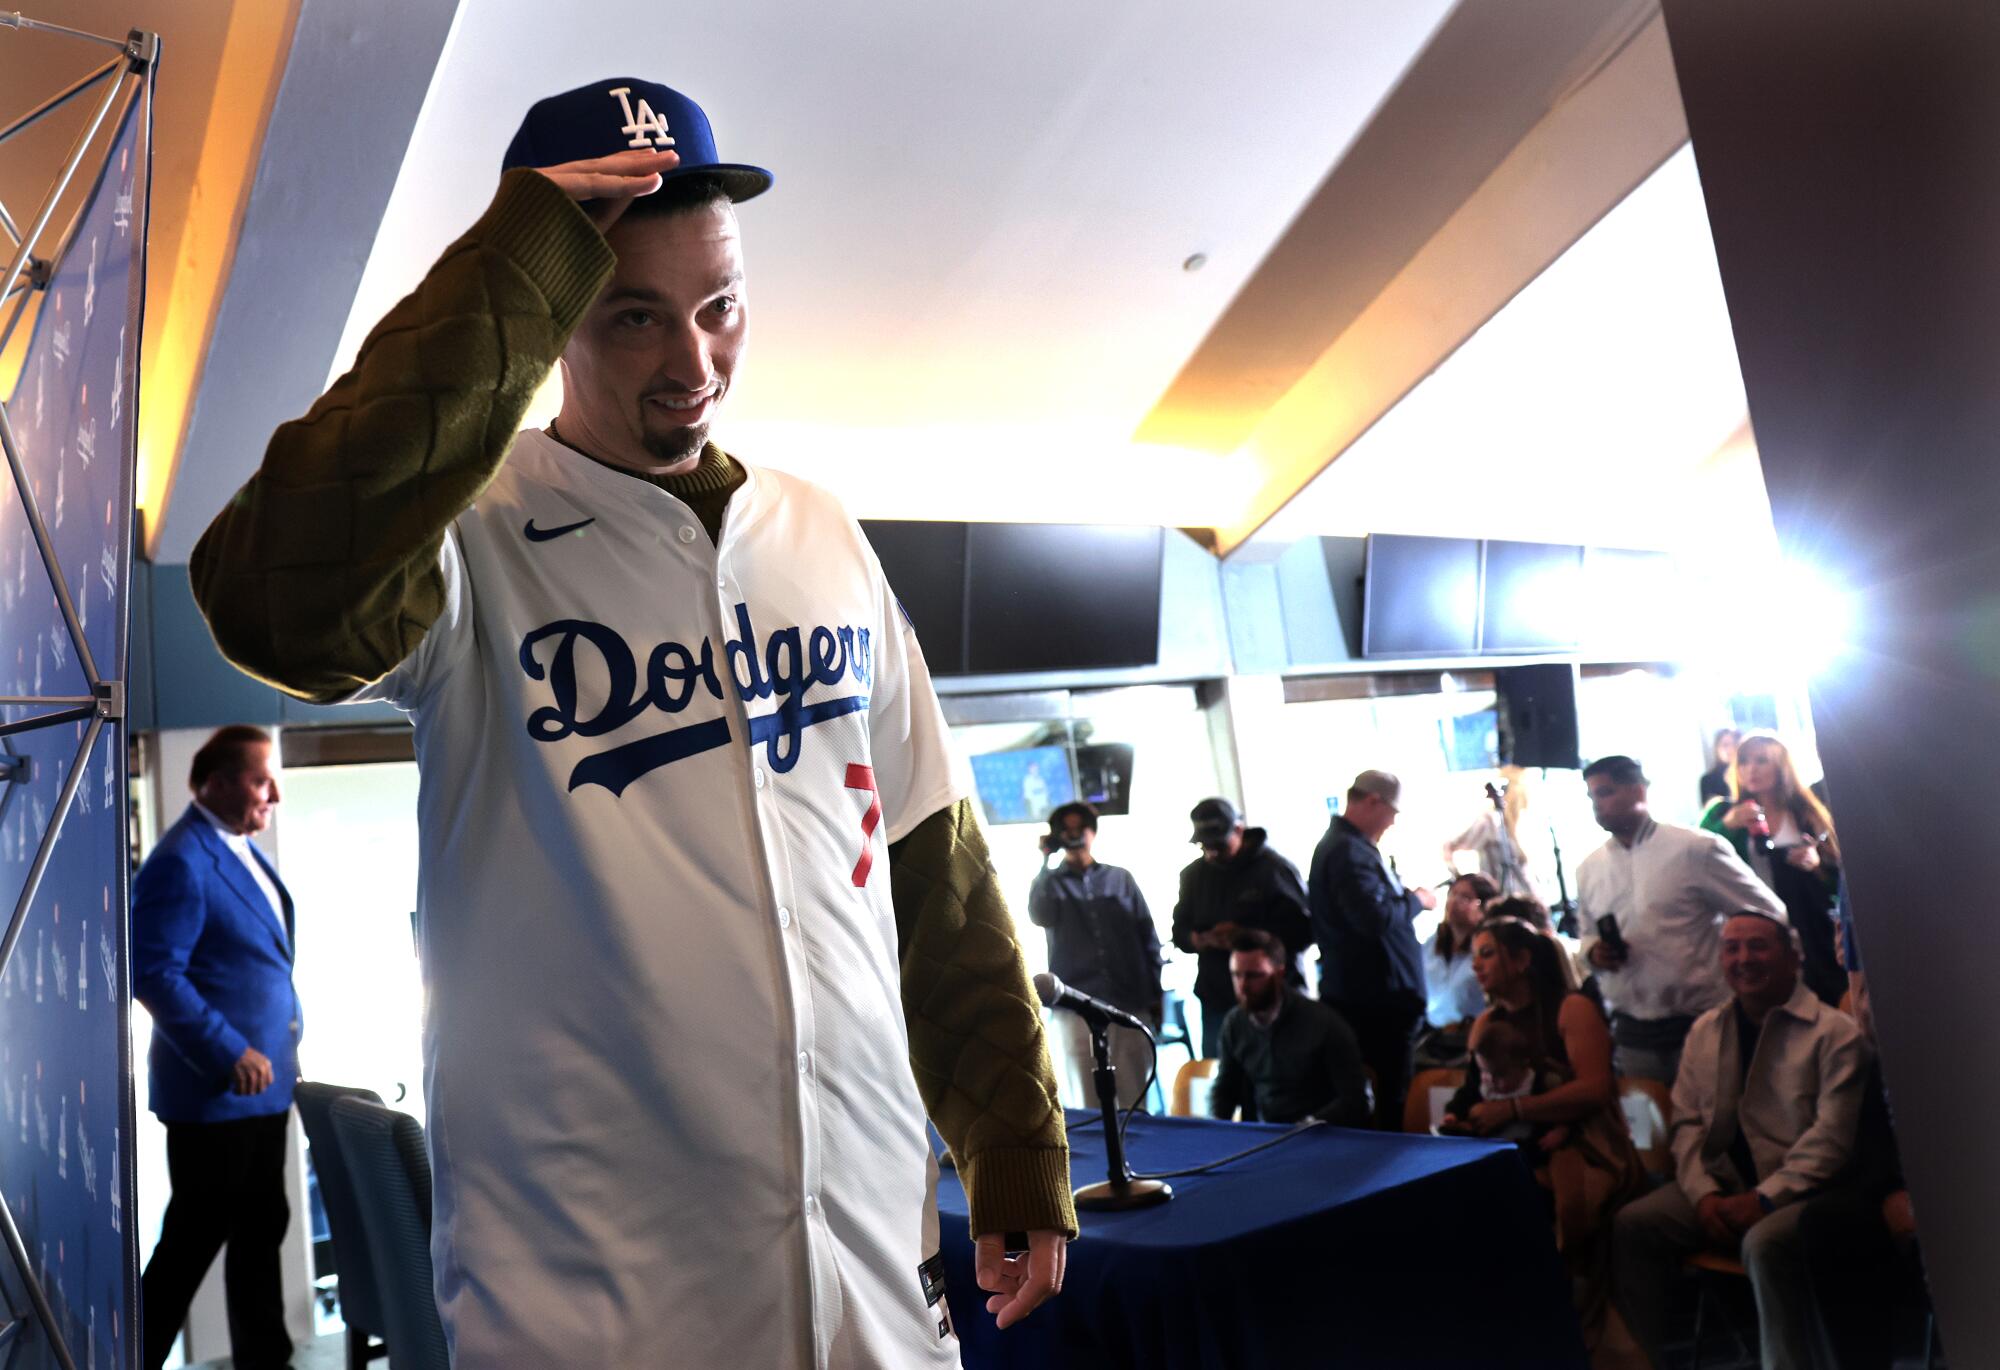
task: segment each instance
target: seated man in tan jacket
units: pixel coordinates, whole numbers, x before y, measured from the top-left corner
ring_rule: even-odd
[[[1696,1019],[1685,1044],[1673,1093],[1676,1180],[1619,1212],[1614,1225],[1614,1298],[1630,1329],[1655,1365],[1660,1364],[1685,1257],[1704,1248],[1737,1256],[1748,1270],[1759,1312],[1763,1367],[1810,1367],[1811,1311],[1797,1235],[1801,1201],[1839,1179],[1852,1154],[1869,1055],[1863,1034],[1853,1020],[1822,1003],[1799,979],[1800,953],[1789,927],[1762,912],[1742,912],[1726,920],[1721,938],[1721,962],[1733,998]]]

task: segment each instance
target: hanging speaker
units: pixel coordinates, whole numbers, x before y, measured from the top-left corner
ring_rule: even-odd
[[[1500,756],[1503,763],[1530,768],[1578,769],[1581,765],[1577,712],[1577,667],[1571,663],[1557,663],[1500,668],[1494,671],[1500,729]]]

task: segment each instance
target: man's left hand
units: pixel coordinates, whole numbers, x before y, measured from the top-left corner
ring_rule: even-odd
[[[1038,1306],[1060,1292],[1066,1264],[1067,1236],[1059,1230],[1040,1230],[1027,1233],[1028,1249],[1023,1255],[1007,1256],[1004,1235],[996,1232],[976,1238],[975,1272],[977,1284],[990,1295],[986,1302],[987,1311],[995,1315],[998,1328],[1005,1329],[1029,1315]]]
[[[1718,1215],[1730,1230],[1740,1235],[1746,1232],[1766,1216],[1755,1191],[1724,1197],[1718,1205]]]

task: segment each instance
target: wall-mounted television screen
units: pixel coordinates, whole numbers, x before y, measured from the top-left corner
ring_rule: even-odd
[[[1500,764],[1500,727],[1497,709],[1489,709],[1441,720],[1439,724],[1448,771],[1453,772],[1496,769]]]
[[[993,825],[1016,823],[1045,823],[1052,809],[1077,797],[1069,749],[1061,746],[1040,746],[985,753],[971,757],[975,786],[986,823]]]
[[[1129,813],[1134,757],[1134,747],[1125,743],[1082,744],[1076,748],[1076,774],[1079,797],[1093,805],[1101,816],[1121,816]]]

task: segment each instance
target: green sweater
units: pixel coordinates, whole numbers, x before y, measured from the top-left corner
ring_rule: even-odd
[[[613,252],[586,215],[546,177],[520,169],[507,174],[487,212],[371,332],[353,366],[300,418],[276,430],[259,470],[209,526],[190,560],[193,589],[221,652],[243,671],[303,700],[333,702],[383,677],[409,656],[442,613],[444,586],[438,562],[445,533],[503,465],[530,400],[614,268]],[[927,818],[889,852],[913,1074],[928,1111],[957,1160],[975,1234],[1057,1229],[1076,1234],[1063,1116],[1036,1000],[980,828],[963,800]],[[693,473],[650,479],[689,504],[714,537],[743,470],[711,445]]]

